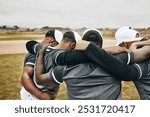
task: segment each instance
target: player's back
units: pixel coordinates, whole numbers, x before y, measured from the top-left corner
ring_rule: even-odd
[[[48,46],[45,53],[44,60],[45,69],[45,73],[49,72],[50,69],[56,66],[56,62],[55,59],[60,53],[64,51],[65,50],[59,49],[57,49],[50,46]]]

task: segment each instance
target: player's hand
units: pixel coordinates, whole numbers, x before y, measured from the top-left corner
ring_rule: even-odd
[[[44,53],[47,48],[49,45],[50,44],[44,44],[41,49],[40,52],[40,53]]]
[[[40,100],[54,100],[55,96],[54,94],[50,94],[49,92],[42,92],[39,97]]]
[[[132,43],[129,49],[131,51],[136,50],[138,48],[138,44],[136,43]]]
[[[77,42],[76,45],[75,49],[78,50],[86,50],[86,49],[90,43],[91,42],[81,40]]]
[[[126,53],[130,53],[130,50],[126,49],[128,48],[116,46],[114,47],[105,48],[105,51],[110,54],[114,54],[113,55],[126,52]]]

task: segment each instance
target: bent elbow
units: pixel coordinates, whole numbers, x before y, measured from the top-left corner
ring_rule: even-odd
[[[42,79],[41,81],[40,77],[36,77],[36,82],[38,85],[42,85]]]
[[[21,75],[21,79],[20,82],[23,87],[24,84],[23,75],[22,77]]]
[[[149,53],[145,55],[146,60],[147,59],[150,58],[150,53]]]

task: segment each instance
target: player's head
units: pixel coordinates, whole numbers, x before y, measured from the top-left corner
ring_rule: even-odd
[[[42,44],[51,44],[49,45],[54,46],[58,45],[58,42],[59,44],[63,36],[62,32],[61,32],[58,30],[51,30],[49,31],[45,34],[45,38],[42,42]]]
[[[118,33],[116,37],[117,45],[118,46],[129,48],[132,43],[142,40],[141,39],[139,32],[135,31],[137,30],[132,29],[128,29],[130,28],[123,30]]]
[[[100,31],[96,29],[88,29],[83,32],[82,40],[89,41],[94,43],[100,47],[102,47],[103,43],[103,39],[102,35]]]
[[[81,37],[77,32],[73,31],[67,31],[69,32],[65,32],[63,36],[63,39],[62,39],[60,44],[63,49],[66,50],[70,50],[74,49],[77,41],[82,39],[81,38]]]

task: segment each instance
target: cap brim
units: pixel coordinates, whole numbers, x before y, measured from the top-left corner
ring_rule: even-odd
[[[26,44],[26,49],[27,49],[29,53],[34,54],[34,48],[33,50],[34,46],[34,45],[38,43],[37,41],[28,41]]]
[[[136,38],[129,40],[124,40],[123,42],[129,42],[135,41],[139,41],[144,37],[138,37],[140,38]],[[116,46],[119,46],[122,42],[120,43],[117,43]]]

